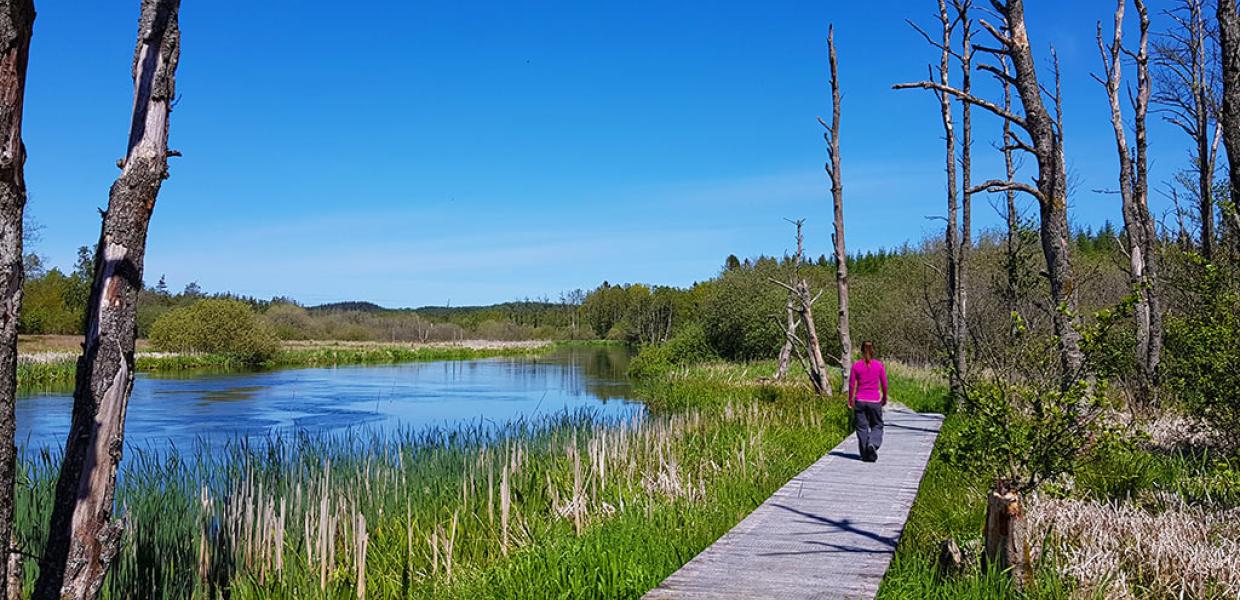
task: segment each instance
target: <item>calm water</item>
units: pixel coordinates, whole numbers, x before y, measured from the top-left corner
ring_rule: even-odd
[[[620,348],[568,348],[538,357],[528,357],[283,370],[240,374],[196,374],[189,377],[163,377],[140,373],[136,379],[126,422],[126,444],[144,448],[190,447],[199,440],[213,441],[243,436],[254,438],[295,431],[330,432],[356,427],[372,430],[420,428],[486,420],[498,422],[586,407],[594,408],[604,415],[630,415],[643,409],[629,398],[630,389],[624,377],[629,356]],[[72,403],[71,392],[30,394],[17,402],[17,446],[27,450],[62,447],[67,435]]]

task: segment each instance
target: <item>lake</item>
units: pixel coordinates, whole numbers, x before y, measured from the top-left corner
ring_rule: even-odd
[[[307,368],[238,373],[137,374],[126,420],[126,446],[152,449],[189,448],[199,441],[214,443],[241,437],[254,439],[299,432],[330,433],[355,428],[373,431],[420,429],[483,422],[501,423],[511,420],[585,408],[596,410],[600,416],[630,416],[644,409],[633,399],[625,376],[629,355],[626,349],[614,347],[565,347],[537,356],[320,368]],[[68,432],[72,403],[71,392],[29,394],[19,398],[16,409],[18,447],[25,451],[62,448]]]

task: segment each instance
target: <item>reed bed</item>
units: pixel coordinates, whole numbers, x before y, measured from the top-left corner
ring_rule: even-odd
[[[269,368],[315,367],[358,364],[373,364],[449,360],[466,360],[510,356],[525,356],[543,353],[555,346],[547,342],[501,342],[468,341],[455,343],[415,344],[342,343],[286,344],[272,359],[256,365],[241,356],[226,354],[202,353],[136,352],[136,366],[139,371],[168,373],[194,370],[213,371],[251,370]],[[23,392],[70,390],[74,380],[78,352],[54,351],[19,355],[17,372],[18,390]]]
[[[105,585],[105,598],[433,597],[632,597],[642,594],[724,532],[788,479],[844,438],[846,416],[840,404],[792,394],[776,404],[747,389],[732,389],[724,401],[621,419],[580,411],[495,425],[479,422],[452,428],[383,433],[358,430],[336,435],[300,435],[182,450],[128,452],[122,470],[116,510],[126,523],[125,541]],[[18,539],[25,552],[37,555],[44,534],[58,459],[47,452],[23,457],[23,477],[18,492]],[[705,399],[719,389],[711,384],[682,385],[674,393]],[[32,586],[38,565],[26,561],[27,586]]]
[[[1240,598],[1240,532],[1235,528],[1240,519],[1240,508],[1213,510],[1188,504],[1179,495],[1163,492],[1157,494],[1157,507],[1145,506],[1134,501],[1104,501],[1061,498],[1035,497],[1029,504],[1030,527],[1045,544],[1035,547],[1035,552],[1056,553],[1062,574],[1077,582],[1077,597],[1172,599],[1193,598]]]

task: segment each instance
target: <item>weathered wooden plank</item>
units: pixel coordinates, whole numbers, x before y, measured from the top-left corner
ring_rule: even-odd
[[[645,600],[709,600],[727,598],[814,599],[873,598],[893,555],[940,428],[943,416],[915,413],[899,406],[887,410],[884,444],[877,464],[858,460],[855,438],[851,437],[787,483],[735,527],[646,595]]]

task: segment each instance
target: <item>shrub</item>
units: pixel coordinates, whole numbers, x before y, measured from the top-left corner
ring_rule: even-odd
[[[260,320],[247,303],[234,300],[220,299],[204,299],[187,306],[170,310],[161,316],[152,324],[150,340],[155,348],[162,351],[216,353],[233,355],[245,362],[252,364],[261,363],[273,357],[278,349],[278,342],[270,326]]]
[[[272,303],[263,314],[263,319],[272,329],[278,338],[284,340],[299,340],[314,339],[316,329],[315,324],[306,309],[291,303]]]
[[[663,344],[643,346],[630,363],[628,372],[631,377],[644,378],[656,376],[672,368],[705,362],[719,357],[708,342],[702,325],[696,323],[684,326],[679,333]]]
[[[787,278],[774,267],[764,267],[725,272],[713,282],[702,307],[702,320],[705,336],[711,346],[723,357],[735,360],[747,360],[769,358],[776,355],[785,339],[778,320],[784,315],[787,292],[768,281],[769,277]]]
[[[76,277],[65,275],[55,268],[40,277],[28,279],[23,286],[24,296],[19,321],[19,332],[25,334],[76,334],[81,332],[85,314],[85,305],[77,302],[81,284]]]
[[[1231,443],[1240,432],[1240,359],[1240,292],[1228,286],[1225,278],[1214,265],[1200,265],[1205,273],[1195,284],[1195,301],[1188,309],[1187,314],[1169,318],[1166,324],[1166,353],[1163,366],[1167,385],[1178,394],[1188,410],[1207,419],[1223,434],[1232,436]]]
[[[997,490],[1027,492],[1074,473],[1082,464],[1105,456],[1129,442],[1117,423],[1103,418],[1112,407],[1108,398],[1106,380],[1100,377],[1099,357],[1105,355],[1103,342],[1123,313],[1100,311],[1092,325],[1081,327],[1084,360],[1082,368],[1065,381],[1058,369],[1058,339],[1030,333],[1019,319],[1016,333],[1007,349],[1006,367],[989,370],[984,376],[969,381],[962,426],[941,434],[943,455],[951,465],[995,483]]]

